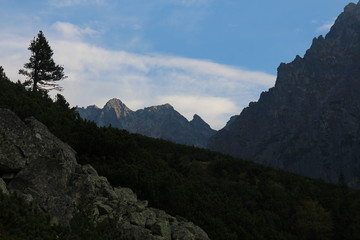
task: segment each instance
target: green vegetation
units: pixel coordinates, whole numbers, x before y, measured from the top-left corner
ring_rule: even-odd
[[[89,217],[85,214],[84,210],[79,209],[72,220],[69,226],[50,226],[50,220],[45,215],[39,212],[21,198],[14,195],[7,196],[0,192],[0,240],[48,240],[52,239],[71,240],[99,240],[97,239],[111,240],[122,239],[115,230],[115,224],[112,220],[107,220],[95,226]]]
[[[37,38],[34,38],[31,42],[29,48],[28,48],[32,53],[28,63],[23,64],[25,69],[19,69],[19,73],[28,77],[24,84],[26,86],[31,86],[33,92],[39,90],[46,91],[55,89],[58,90],[62,90],[56,82],[66,78],[64,74],[64,69],[62,66],[56,65],[52,58],[53,52],[42,31],[39,31]]]
[[[115,186],[131,187],[141,199],[148,199],[151,206],[163,209],[172,214],[184,217],[202,227],[213,240],[252,239],[287,239],[308,239],[360,239],[360,191],[348,189],[345,185],[339,186],[299,176],[206,150],[174,144],[166,141],[152,139],[113,128],[99,128],[93,123],[80,119],[75,110],[70,108],[63,96],[59,95],[53,102],[45,92],[29,92],[19,83],[11,83],[0,68],[0,107],[10,109],[15,112],[22,118],[34,116],[46,125],[56,135],[76,149],[79,163],[90,163]],[[4,232],[25,231],[8,225],[0,225]],[[53,234],[53,229],[39,229],[46,234]],[[85,231],[86,224],[76,231]],[[15,202],[8,209],[17,208]],[[0,221],[5,222],[3,215],[1,215]],[[24,221],[30,225],[32,221]]]

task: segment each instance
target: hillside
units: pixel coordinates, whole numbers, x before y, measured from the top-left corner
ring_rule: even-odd
[[[360,61],[360,4],[351,3],[345,7],[328,34],[314,39],[310,48],[303,57],[297,56],[292,63],[280,64],[275,86],[267,91],[262,93],[258,101],[252,103],[238,116],[232,119],[225,128],[221,130],[209,140],[209,149],[229,154],[233,156],[252,160],[256,162],[315,178],[321,178],[329,182],[338,182],[339,176],[343,174],[347,183],[353,186],[358,185],[360,173],[360,127],[359,123],[360,115],[360,73],[359,69]]]
[[[215,134],[216,131],[210,128],[210,126],[197,115],[194,115],[193,119],[189,121],[174,109],[171,105],[167,104],[149,107],[135,111],[131,110],[122,102],[118,99],[110,99],[102,109],[95,106],[89,106],[85,108],[78,108],[77,110],[81,117],[88,120],[93,121],[99,126],[110,126],[117,128],[126,130],[132,133],[138,133],[149,137],[162,139],[172,141],[176,143],[205,148],[210,137]]]
[[[180,216],[197,224],[205,230],[213,240],[252,239],[359,239],[360,235],[360,192],[346,187],[333,185],[262,166],[248,161],[234,158],[209,151],[149,138],[110,127],[98,127],[93,123],[83,120],[76,114],[75,109],[70,109],[64,98],[60,94],[54,102],[44,93],[26,91],[21,85],[10,82],[1,71],[0,78],[0,108],[10,109],[23,119],[33,116],[47,126],[52,133],[71,146],[77,153],[77,159],[82,164],[92,164],[99,174],[107,177],[112,186],[130,187],[142,199],[148,200],[150,206],[163,209],[175,216]],[[0,215],[0,232],[22,232],[27,225],[7,224],[7,215]],[[10,208],[18,209],[16,202],[4,201],[4,209]],[[80,231],[86,229],[80,226]]]
[[[57,138],[40,122],[32,117],[26,118],[23,122],[10,110],[0,108],[0,172],[2,176],[0,180],[1,190],[6,194],[13,193],[29,201],[33,207],[48,215],[51,224],[67,226],[76,215],[78,210],[84,211],[95,225],[111,222],[116,225],[112,231],[119,235],[114,239],[135,240],[151,239],[155,240],[190,239],[209,240],[208,236],[201,228],[179,217],[174,217],[159,209],[150,208],[147,201],[139,200],[131,189],[119,187],[113,188],[104,176],[99,176],[95,169],[89,164],[82,165],[77,162],[75,151],[68,145]]]

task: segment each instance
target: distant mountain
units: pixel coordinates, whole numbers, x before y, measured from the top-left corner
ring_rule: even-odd
[[[208,124],[197,115],[194,115],[193,119],[190,122],[173,108],[170,104],[148,107],[134,112],[118,99],[115,98],[108,101],[102,109],[95,106],[89,106],[85,108],[78,108],[77,110],[81,117],[88,120],[93,121],[100,126],[108,126],[110,125],[117,128],[126,130],[133,133],[137,133],[154,138],[159,138],[172,141],[177,143],[200,147],[206,147],[208,140],[216,131],[210,128]]]
[[[353,185],[359,181],[360,173],[360,3],[347,5],[325,38],[321,36],[314,39],[311,47],[302,58],[297,55],[293,62],[286,64],[280,64],[276,83],[269,91],[262,93],[258,102],[250,103],[248,107],[244,109],[240,115],[232,119],[225,128],[221,130],[209,140],[209,148],[238,157],[249,159],[269,165],[316,178],[320,178],[332,182],[337,182],[340,175],[344,175],[347,182]]]

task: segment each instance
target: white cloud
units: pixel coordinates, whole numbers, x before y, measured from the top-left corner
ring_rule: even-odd
[[[46,36],[54,52],[54,59],[56,63],[64,66],[67,79],[60,84],[65,88],[63,94],[72,105],[84,106],[95,104],[102,107],[109,98],[118,97],[133,110],[153,105],[168,103],[174,106],[176,110],[190,119],[194,114],[198,114],[214,128],[218,129],[224,126],[227,120],[233,115],[238,114],[249,102],[257,99],[260,92],[266,90],[274,84],[275,76],[260,72],[250,71],[205,60],[194,59],[156,54],[136,54],[124,51],[112,51],[86,43],[79,35],[88,33],[88,31],[71,24],[58,22],[48,31]],[[23,77],[17,74],[18,70],[28,59],[31,53],[26,49],[32,38],[24,40],[24,36],[14,36],[8,35],[12,38],[0,40],[1,61],[0,65],[3,65],[8,76],[14,81]],[[59,35],[59,31],[64,33]]]
[[[318,28],[317,27],[317,32],[325,32],[329,31],[331,27],[332,27],[334,23],[326,23],[328,24],[324,24]]]
[[[80,38],[85,35],[91,35],[98,34],[98,32],[88,27],[84,28],[81,28],[77,26],[67,22],[57,22],[53,24],[52,27],[64,37],[68,39],[76,39]]]
[[[166,102],[170,103],[181,113],[189,118],[196,113],[203,117],[213,128],[222,128],[231,115],[238,114],[251,100],[256,100],[260,91],[268,89],[274,84],[275,76],[259,72],[248,71],[229,66],[219,64],[204,60],[197,60],[171,56],[157,55],[143,55],[120,51],[111,51],[86,44],[82,42],[54,41],[54,50],[57,54],[58,61],[64,64],[69,76],[69,80],[64,81],[65,95],[71,103],[83,106],[94,104],[101,106],[109,99],[113,97],[118,97],[134,110],[148,106],[162,104]]]
[[[5,72],[13,81],[17,81],[20,77],[18,74],[19,69],[23,68],[24,63],[29,59],[30,55],[27,55],[28,50],[27,49],[30,43],[30,40],[24,38],[17,35],[9,34],[2,34],[0,33],[3,37],[0,41],[0,65],[4,67]]]
[[[334,24],[335,22],[335,18],[331,21],[326,22],[315,30],[318,32],[328,32]],[[312,22],[316,23],[318,22],[314,21]]]

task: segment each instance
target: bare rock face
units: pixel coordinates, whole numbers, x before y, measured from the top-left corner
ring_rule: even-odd
[[[0,118],[3,119],[0,123],[1,132],[0,137],[0,142],[4,147],[0,147],[0,170],[1,174],[8,174],[16,172],[23,168],[28,162],[30,157],[34,155],[37,155],[37,151],[33,142],[37,141],[36,140],[32,133],[28,128],[18,117],[7,110],[0,111]],[[11,126],[16,126],[16,128],[10,127]],[[26,142],[23,140],[26,139]]]
[[[2,178],[0,178],[0,192],[7,195],[9,194],[9,192],[6,186],[6,184]]]
[[[149,107],[135,111],[130,110],[127,106],[118,99],[110,99],[102,109],[92,106],[85,108],[78,108],[77,110],[81,117],[88,120],[93,121],[100,126],[112,126],[120,129],[124,129],[132,133],[138,133],[149,137],[165,139],[177,143],[200,147],[206,147],[208,140],[216,131],[212,129],[208,124],[197,115],[194,116],[193,120],[189,121],[174,109],[171,105],[167,104]]]
[[[89,210],[95,221],[100,222],[110,217],[116,220],[118,230],[125,239],[143,240],[141,239],[168,240],[182,239],[187,240],[209,240],[208,236],[203,230],[192,223],[177,219],[160,210],[148,207],[147,201],[138,200],[136,195],[131,189],[118,187],[114,188],[110,185],[105,177],[98,176],[96,170],[89,165],[79,165],[76,160],[75,152],[71,147],[54,136],[44,125],[33,118],[26,119],[24,123],[11,111],[4,109],[0,109],[0,191],[6,194],[14,192],[31,202],[41,210],[49,215],[53,224],[67,224],[72,217],[75,210],[79,205]]]
[[[267,92],[262,93],[258,102],[252,103],[238,116],[232,119],[227,126],[212,137],[209,142],[209,148],[218,151],[290,171],[314,178],[320,178],[332,182],[337,182],[340,174],[343,173],[348,183],[353,186],[357,181],[360,174],[360,70],[360,4],[350,3],[338,18],[325,38],[321,36],[314,39],[312,45],[303,58],[297,56],[292,63],[279,65],[276,85]]]

